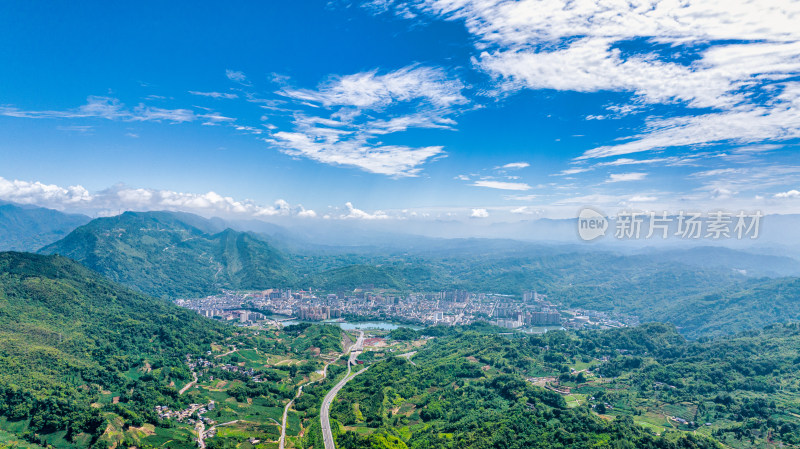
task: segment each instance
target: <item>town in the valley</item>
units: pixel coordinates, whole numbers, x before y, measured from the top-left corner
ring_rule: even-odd
[[[258,291],[228,291],[208,297],[176,300],[177,305],[194,310],[203,316],[247,325],[262,324],[276,324],[282,321],[386,321],[411,325],[464,325],[480,321],[511,329],[534,331],[550,328],[581,329],[603,329],[639,325],[638,318],[634,316],[598,311],[564,307],[535,291],[527,291],[519,296],[457,290],[400,294],[364,288],[348,292],[327,293],[308,290],[270,289]]]

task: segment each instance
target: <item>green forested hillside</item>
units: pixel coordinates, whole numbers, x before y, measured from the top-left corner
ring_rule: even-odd
[[[77,227],[87,223],[91,219],[83,215],[67,214],[54,210],[36,207],[0,203],[0,251],[35,251],[43,246],[54,242],[62,238]]]
[[[691,337],[732,334],[742,331],[759,329],[769,324],[800,320],[800,278],[788,278],[752,280],[735,288],[728,288],[710,294],[684,298],[677,297],[671,304],[665,304],[662,311],[653,312],[661,315],[661,320],[675,323],[681,326],[681,331]]]
[[[414,363],[398,358],[390,358],[375,365],[352,380],[338,396],[332,408],[339,447],[346,449],[365,448],[590,448],[712,448],[718,446],[709,439],[699,436],[677,434],[658,436],[636,425],[630,417],[607,421],[593,413],[588,406],[577,406],[559,393],[542,388],[527,380],[526,376],[559,373],[559,365],[540,349],[540,341],[525,337],[508,339],[492,330],[473,326],[465,330],[441,329],[445,334],[428,342],[412,359]]]
[[[229,230],[214,234],[208,232],[214,230],[201,226],[209,222],[196,216],[192,221],[184,214],[157,212],[139,213],[128,212],[116,217],[97,219],[75,230],[62,240],[42,249],[44,254],[59,254],[74,259],[116,281],[156,296],[167,297],[200,296],[216,292],[222,288],[235,289],[253,289],[292,285],[295,281],[294,272],[288,268],[286,257],[267,243],[248,234]]]
[[[796,447],[800,442],[800,324],[787,324],[726,338],[689,343],[670,326],[656,323],[634,328],[573,333],[561,331],[532,336],[498,334],[497,330],[479,327],[428,329],[421,334],[438,334],[412,357],[414,364],[391,356],[353,379],[340,393],[332,408],[340,448],[395,447],[481,447],[525,448],[532,447],[716,447],[712,439],[734,448]]]
[[[177,404],[176,390],[167,386],[171,382],[179,384],[192,379],[183,361],[187,353],[202,353],[228,332],[221,325],[163,301],[145,296],[114,284],[71,260],[62,257],[0,252],[0,423],[15,422],[15,428],[32,440],[39,440],[34,434],[53,434],[86,447],[105,431],[107,416],[100,407],[90,406],[106,395],[116,395],[121,398],[112,410],[127,416],[134,422],[152,414],[155,403]]]

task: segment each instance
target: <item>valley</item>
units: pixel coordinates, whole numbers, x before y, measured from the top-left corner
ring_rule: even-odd
[[[756,278],[714,267],[701,268],[641,256],[551,248],[528,255],[498,252],[491,256],[428,256],[379,252],[288,252],[273,245],[266,236],[219,228],[215,222],[184,214],[130,213],[94,221],[40,251],[64,253],[90,266],[91,270],[61,255],[0,252],[0,401],[0,437],[20,447],[255,448],[366,448],[599,446],[623,440],[644,448],[774,448],[800,446],[800,371],[800,330],[791,322],[796,315],[795,277]],[[353,321],[390,320],[399,324],[377,328],[337,325],[336,319]]]

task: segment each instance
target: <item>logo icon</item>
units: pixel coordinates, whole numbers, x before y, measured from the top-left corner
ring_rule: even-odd
[[[594,209],[587,207],[580,210],[578,218],[578,233],[580,238],[585,241],[590,241],[600,237],[604,236],[609,225],[605,215]]]

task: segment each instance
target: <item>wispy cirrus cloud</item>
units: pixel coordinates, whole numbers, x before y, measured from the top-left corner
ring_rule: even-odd
[[[316,135],[307,129],[306,132],[288,132],[280,131],[273,134],[267,141],[281,148],[284,153],[292,156],[303,157],[331,165],[353,166],[368,172],[397,177],[405,177],[416,176],[421,170],[421,165],[435,157],[444,155],[442,146],[421,147],[414,147],[394,145],[377,145],[368,143],[364,138],[347,139],[339,140],[337,133],[331,133],[325,138],[326,131],[321,131]]]
[[[247,76],[243,72],[234,70],[227,69],[225,73],[227,78],[231,81],[247,86],[250,86],[251,84],[248,80]]]
[[[505,170],[515,170],[530,167],[530,163],[526,162],[512,162],[501,166],[495,167],[496,169]]]
[[[292,130],[279,129],[264,140],[288,155],[310,159],[327,164],[355,167],[368,172],[395,177],[417,177],[425,164],[446,155],[442,145],[415,146],[398,144],[388,145],[377,141],[378,137],[414,129],[453,129],[456,123],[453,117],[457,112],[456,108],[469,102],[462,92],[465,88],[464,84],[447,74],[443,69],[415,65],[388,72],[374,70],[341,76],[332,76],[314,89],[284,87],[277,93],[290,101],[285,107],[295,107]]]
[[[629,173],[610,174],[609,177],[606,181],[608,183],[621,182],[632,181],[636,181],[643,180],[647,175],[647,173],[637,172],[633,172]]]
[[[43,119],[60,119],[100,118],[109,120],[132,121],[157,121],[175,123],[193,122],[200,117],[192,110],[180,108],[176,109],[161,108],[140,104],[132,108],[128,108],[116,98],[97,96],[89,96],[85,104],[76,108],[67,110],[26,110],[10,106],[0,106],[0,115],[20,118]]]
[[[210,92],[190,91],[188,92],[193,95],[198,96],[208,97],[216,99],[236,99],[240,97],[236,94],[232,93]]]
[[[578,160],[617,156],[669,148],[691,151],[698,147],[725,144],[752,144],[800,138],[798,122],[800,93],[796,80],[800,73],[800,27],[795,26],[800,14],[800,2],[772,2],[768,6],[747,0],[720,2],[686,0],[677,9],[673,2],[617,2],[604,0],[578,4],[566,1],[543,2],[536,0],[422,0],[412,3],[384,0],[366,4],[371,11],[394,11],[397,15],[415,20],[422,15],[450,21],[461,21],[475,39],[474,67],[490,75],[500,93],[510,93],[524,89],[548,89],[577,92],[626,92],[632,96],[625,103],[605,108],[617,116],[644,112],[646,105],[668,105],[672,108],[665,118],[650,118],[641,132],[610,144],[588,149]]]
[[[381,74],[376,70],[341,76],[335,76],[323,83],[316,89],[283,89],[282,94],[291,98],[316,103],[326,107],[349,106],[359,109],[381,110],[395,103],[420,100],[437,107],[448,107],[469,102],[461,93],[464,88],[463,82],[450,78],[441,68],[418,66],[411,66]]]
[[[493,180],[477,180],[472,184],[472,186],[503,190],[522,191],[526,191],[531,189],[531,186],[526,183],[518,182],[495,181]]]
[[[800,88],[800,83],[792,82],[783,84],[780,94],[767,105],[754,105],[750,104],[739,106],[723,112],[663,119],[649,119],[645,132],[631,137],[628,142],[612,145],[597,147],[587,151],[577,159],[589,159],[623,155],[673,147],[707,146],[722,143],[751,144],[763,142],[783,141],[800,138]]]

